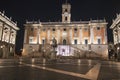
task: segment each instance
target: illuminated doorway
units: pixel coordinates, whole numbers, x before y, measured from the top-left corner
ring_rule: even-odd
[[[63,43],[63,45],[66,45],[66,40],[64,38]]]

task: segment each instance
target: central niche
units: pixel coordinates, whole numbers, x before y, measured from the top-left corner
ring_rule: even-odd
[[[66,39],[63,40],[63,45],[66,45]]]

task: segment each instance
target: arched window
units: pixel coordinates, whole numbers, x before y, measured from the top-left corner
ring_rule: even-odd
[[[67,17],[65,17],[65,21],[67,21]]]
[[[66,10],[65,8],[65,12],[68,12],[67,8]]]
[[[66,45],[66,40],[64,38],[63,43],[63,45]]]
[[[55,31],[55,28],[53,28],[53,31]]]
[[[74,31],[77,32],[77,28],[74,28]]]
[[[66,31],[66,28],[62,29],[65,31]]]

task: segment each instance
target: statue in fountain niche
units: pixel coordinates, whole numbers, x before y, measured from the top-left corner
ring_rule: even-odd
[[[57,47],[57,41],[54,37],[52,40],[52,50],[51,55],[51,59],[56,59],[56,54],[58,52],[54,49]]]

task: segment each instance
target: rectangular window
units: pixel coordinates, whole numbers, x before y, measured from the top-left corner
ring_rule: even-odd
[[[42,42],[42,44],[45,44],[45,39],[43,39]]]
[[[32,44],[33,42],[33,37],[29,37],[29,44]]]
[[[35,30],[33,29],[35,28],[31,28],[31,31]]]
[[[37,38],[35,37],[30,36],[29,39],[29,44],[36,44],[37,42]]]
[[[84,28],[84,31],[87,31],[88,29],[89,28]]]
[[[88,40],[86,38],[85,40],[85,44],[88,44]]]
[[[62,29],[65,31],[66,31],[66,28]]]
[[[77,44],[77,40],[75,38],[74,43],[75,44]]]
[[[74,28],[74,31],[77,32],[77,28]]]
[[[101,39],[98,39],[98,44],[101,44]]]
[[[45,28],[41,29],[44,31],[45,31]]]
[[[29,43],[32,43],[32,39],[29,39]]]
[[[97,27],[97,30],[100,30],[100,27]]]
[[[67,17],[65,17],[65,21],[67,21]]]
[[[55,28],[53,28],[53,31],[55,31]]]

